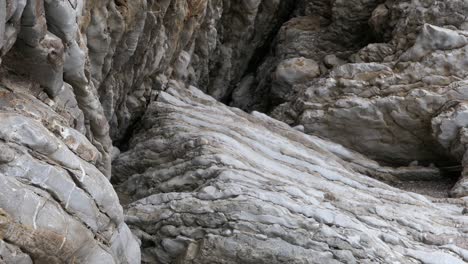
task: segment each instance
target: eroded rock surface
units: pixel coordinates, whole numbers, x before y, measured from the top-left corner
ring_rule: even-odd
[[[91,67],[91,80],[98,90],[106,116],[111,126],[111,137],[119,143],[125,139],[127,131],[144,113],[148,104],[154,95],[153,91],[162,87],[169,77],[178,79],[203,87],[204,91],[220,99],[226,99],[249,65],[250,61],[259,47],[263,46],[273,30],[281,25],[286,16],[292,11],[294,1],[281,0],[277,1],[264,0],[242,1],[214,0],[172,0],[164,1],[150,0],[128,1],[92,1],[87,10],[90,21],[86,28]]]
[[[63,263],[71,262],[80,263],[139,263],[139,245],[123,221],[123,211],[113,187],[103,173],[97,167],[102,154],[86,137],[73,127],[74,120],[60,104],[60,99],[56,104],[50,99],[45,103],[34,97],[33,84],[15,80],[14,76],[3,73],[0,86],[0,214],[0,238],[3,239],[0,254],[6,263]]]
[[[193,87],[187,88],[176,82],[171,82],[167,91],[160,93],[157,100],[151,104],[143,119],[141,131],[135,135],[130,144],[130,151],[124,153],[115,161],[114,176],[119,183],[118,189],[133,200],[126,208],[126,221],[142,241],[143,263],[445,263],[466,263],[468,249],[465,229],[468,219],[462,213],[466,201],[459,199],[437,199],[399,190],[359,173],[364,171],[369,175],[389,174],[399,178],[411,173],[411,168],[390,169],[382,167],[358,154],[333,143],[301,133],[260,113],[247,114],[237,109],[225,107]]]
[[[84,1],[17,1],[0,1],[0,37],[1,41],[0,98],[0,263],[140,263],[140,252],[138,242],[124,222],[123,211],[116,193],[108,179],[110,175],[110,152],[111,143],[108,124],[95,90],[86,77],[86,47],[80,29]]]
[[[0,263],[388,263],[468,263],[467,211],[468,177],[468,118],[467,91],[468,3],[464,0],[333,0],[68,0],[0,0]],[[249,110],[262,110],[285,124],[257,112],[249,114],[221,103]]]
[[[337,1],[331,4],[326,1],[311,1],[299,5],[298,16],[284,24],[277,36],[272,51],[257,70],[243,79],[234,92],[232,105],[248,110],[259,109],[293,126],[302,125],[306,133],[322,136],[344,145],[384,164],[400,166],[416,162],[427,166],[431,164],[441,167],[452,167],[463,164],[464,146],[461,138],[466,124],[457,120],[441,121],[445,116],[444,112],[457,111],[457,105],[466,101],[466,76],[467,19],[462,14],[468,7],[465,1],[409,1],[396,1]],[[466,180],[462,180],[453,190],[452,196],[466,196]],[[282,77],[286,71],[289,79]],[[447,122],[452,122],[448,129]]]
[[[233,93],[231,105],[245,109],[266,111],[289,98],[293,85],[284,83],[271,72],[276,72],[289,61],[304,58],[308,60],[313,60],[315,64],[321,64],[320,73],[326,73],[326,68],[322,60],[331,62],[339,64],[341,60],[345,59],[376,38],[369,25],[368,21],[374,9],[384,1],[378,0],[340,1],[319,0],[305,1],[299,0],[293,17],[282,26],[274,40],[271,50],[257,68],[246,74]],[[328,56],[336,56],[331,61]],[[304,64],[301,68],[309,68]]]

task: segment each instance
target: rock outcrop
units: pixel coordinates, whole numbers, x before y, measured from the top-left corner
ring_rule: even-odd
[[[39,100],[17,87],[17,83],[3,78],[0,87],[0,180],[0,236],[5,249],[7,263],[16,263],[11,260],[25,253],[31,258],[22,256],[20,261],[34,261],[34,263],[62,263],[66,262],[91,263],[139,263],[139,245],[123,221],[123,211],[115,192],[105,175],[96,168],[100,153],[83,134],[72,128],[66,119]]]
[[[260,110],[269,112],[273,117],[294,126],[302,125],[306,133],[322,136],[355,150],[384,164],[402,167],[415,162],[428,166],[432,164],[441,167],[456,167],[464,164],[463,121],[452,121],[446,112],[454,112],[466,99],[466,49],[467,45],[466,18],[462,14],[468,7],[465,1],[446,2],[433,0],[423,4],[418,1],[362,1],[358,4],[353,1],[338,1],[327,5],[328,1],[312,1],[301,4],[298,12],[304,16],[295,17],[283,25],[275,40],[274,48],[257,71],[245,77],[234,92],[231,104],[249,110]],[[452,191],[453,196],[467,196],[466,178],[458,183]]]
[[[237,1],[205,0],[141,1],[109,0],[84,1],[38,0],[0,0],[0,85],[1,153],[0,172],[3,179],[1,203],[5,216],[5,228],[1,233],[4,256],[20,250],[35,262],[40,262],[139,263],[137,244],[123,221],[122,209],[115,193],[107,178],[111,177],[111,156],[119,153],[111,141],[124,148],[129,136],[158,90],[163,88],[168,79],[173,78],[196,84],[202,84],[206,91],[221,99],[228,97],[233,86],[242,76],[256,50],[262,46],[274,31],[293,10],[294,4],[289,1]],[[42,235],[28,237],[29,229]],[[47,223],[55,217],[57,222]]]
[[[193,87],[186,88],[172,81],[167,91],[160,93],[157,100],[151,104],[142,121],[142,127],[130,143],[130,151],[124,153],[115,161],[114,176],[119,183],[117,188],[132,202],[126,208],[126,221],[142,241],[143,263],[446,263],[465,263],[468,238],[464,230],[468,220],[463,212],[466,201],[455,199],[437,199],[401,191],[361,174],[374,175],[386,174],[398,177],[411,173],[411,168],[394,169],[381,167],[363,157],[336,144],[297,131],[260,113],[249,114],[222,105]]]
[[[341,60],[345,59],[376,38],[368,23],[369,18],[376,7],[384,1],[380,0],[340,1],[319,0],[305,1],[299,0],[295,16],[283,24],[276,36],[270,52],[260,64],[258,68],[246,74],[233,93],[231,105],[244,109],[266,111],[287,99],[290,91],[294,85],[300,83],[300,79],[293,83],[286,83],[276,75],[272,73],[289,61],[302,59],[313,60],[315,64],[321,64],[319,73],[325,73],[327,69],[322,61],[329,65],[340,64]],[[296,64],[291,70],[302,68],[309,68],[307,64]]]
[[[99,93],[105,114],[111,126],[111,137],[119,144],[126,140],[127,132],[144,113],[153,96],[153,91],[159,89],[171,78],[182,80],[201,87],[208,93],[221,100],[228,98],[234,86],[245,72],[257,49],[263,46],[270,35],[292,11],[294,1],[281,0],[277,1],[262,0],[244,1],[212,0],[174,0],[164,1],[150,0],[130,1],[121,0],[117,1],[89,1],[87,12],[89,24],[85,25],[88,43],[90,63],[90,73],[92,81]]]
[[[293,0],[0,0],[0,263],[424,263],[468,263],[468,117],[467,91],[468,3],[464,0]]]
[[[140,263],[139,244],[124,222],[123,211],[116,193],[109,181],[111,143],[108,124],[94,86],[88,81],[86,64],[88,59],[84,37],[80,31],[81,13],[84,8],[82,1],[0,1],[0,38],[2,59],[0,74],[0,263]]]

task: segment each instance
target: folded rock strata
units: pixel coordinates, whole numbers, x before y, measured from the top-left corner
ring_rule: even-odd
[[[373,62],[347,64],[335,67],[330,73],[328,77],[311,80],[304,89],[300,90],[291,103],[286,103],[276,108],[273,116],[291,123],[304,125],[306,132],[324,136],[361,152],[372,158],[391,164],[408,164],[415,160],[425,164],[434,163],[440,166],[463,161],[462,145],[457,144],[460,132],[466,125],[462,121],[453,123],[450,134],[444,132],[447,128],[445,122],[441,120],[447,111],[457,111],[457,105],[467,100],[465,65],[466,39],[465,32],[446,29],[426,24],[413,46],[400,56],[398,61],[385,63]],[[465,196],[467,192],[455,189],[453,195]]]
[[[101,154],[85,136],[73,128],[67,119],[52,108],[31,95],[22,83],[18,83],[4,76],[0,85],[0,234],[1,243],[0,258],[7,263],[56,263],[139,263],[140,256],[138,244],[123,220],[123,211],[113,187],[103,173],[98,170],[96,166]]]
[[[382,263],[468,263],[467,212],[468,177],[466,80],[467,6],[466,0],[349,0],[242,0],[0,0],[0,263]],[[262,110],[285,124],[257,112],[248,114],[239,109],[227,107],[218,101],[247,110]],[[462,176],[454,187],[446,166]]]
[[[96,92],[86,76],[87,55],[84,40],[79,27],[82,21],[81,13],[84,7],[81,1],[9,1],[0,1],[0,37],[1,41],[0,98],[0,263],[140,263],[139,244],[124,222],[123,211],[115,191],[109,181],[111,141],[109,135],[109,128]]]
[[[278,1],[259,0],[247,1],[207,0],[176,0],[162,1],[150,0],[128,1],[104,1],[89,1],[87,12],[89,23],[85,25],[89,51],[91,80],[99,93],[106,116],[111,126],[111,137],[119,144],[126,140],[127,133],[143,114],[152,97],[154,89],[160,89],[169,78],[179,79],[203,87],[204,91],[220,99],[228,98],[235,84],[241,78],[256,50],[264,45],[272,31],[281,25],[282,21],[292,10],[293,1],[282,0]]]
[[[102,154],[100,168],[109,177],[110,171],[111,138],[118,144],[125,139],[129,131],[142,115],[154,95],[152,91],[161,87],[168,78],[174,78],[205,87],[206,91],[220,99],[228,97],[233,86],[242,76],[256,50],[264,45],[273,30],[281,25],[283,19],[292,11],[293,4],[289,1],[242,1],[238,2],[215,0],[173,0],[169,1],[141,0],[132,2],[121,0],[117,1],[103,0],[96,1],[20,0],[8,0],[7,4],[10,8],[8,14],[0,15],[0,25],[5,28],[0,34],[5,44],[2,49],[4,67],[10,68],[16,73],[25,75],[41,85],[50,96],[54,97],[61,94],[64,85],[71,85],[79,105],[87,121],[86,132]]]
[[[331,142],[301,133],[260,113],[247,114],[237,109],[224,106],[193,87],[187,88],[172,80],[167,91],[160,93],[156,101],[152,103],[143,119],[141,130],[131,139],[129,151],[122,154],[114,163],[114,178],[119,183],[117,188],[131,203],[126,206],[126,221],[142,241],[143,263],[446,263],[463,263],[467,260],[467,219],[463,212],[466,201],[461,199],[437,199],[402,191],[363,175],[358,171],[366,171],[367,175],[380,174],[400,175],[405,173],[405,169],[384,168],[360,155]]]
[[[468,9],[466,2],[460,1],[449,2],[433,0],[424,3],[409,1],[362,1],[358,4],[353,1],[338,1],[331,3],[324,1],[313,1],[301,3],[298,16],[285,23],[276,37],[272,50],[257,70],[243,78],[234,92],[231,104],[247,110],[260,110],[268,112],[273,117],[294,126],[303,126],[306,133],[325,137],[361,153],[384,164],[400,166],[416,162],[427,166],[431,164],[441,167],[451,167],[464,166],[464,143],[460,141],[466,124],[461,121],[442,121],[440,115],[448,111],[456,111],[457,105],[466,101],[466,50],[467,44],[466,17],[461,14]],[[450,193],[454,196],[467,196],[466,172],[462,172],[462,179]],[[451,127],[447,128],[446,122],[451,123]],[[362,34],[371,38],[365,39]]]
[[[211,0],[191,1],[179,0],[167,1],[143,0],[139,1],[111,0],[86,1],[32,0],[2,0],[0,4],[0,82],[1,156],[0,173],[4,182],[0,201],[5,215],[5,230],[1,231],[3,260],[12,261],[9,255],[24,255],[26,259],[36,262],[125,263],[139,263],[137,243],[123,222],[122,210],[115,193],[107,179],[111,177],[111,156],[113,152],[111,137],[118,144],[124,141],[154,96],[154,91],[162,88],[167,78],[175,78],[194,83],[203,83],[206,90],[220,98],[227,96],[231,86],[241,75],[257,48],[263,45],[273,29],[281,24],[283,17],[293,11],[290,1],[256,1],[238,2]],[[29,230],[39,230],[42,235],[28,235]],[[58,222],[48,223],[53,217],[47,214],[56,216]]]

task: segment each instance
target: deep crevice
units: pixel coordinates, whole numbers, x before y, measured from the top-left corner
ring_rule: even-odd
[[[284,24],[289,20],[295,15],[295,11],[298,5],[298,0],[293,1],[285,3],[287,11],[279,17],[277,22],[268,34],[262,45],[256,48],[254,52],[247,65],[247,67],[238,81],[230,86],[232,86],[228,95],[224,98],[219,101],[226,105],[230,105],[232,101],[232,96],[235,88],[242,79],[250,74],[256,73],[258,69],[265,60],[271,53],[272,49],[274,46],[274,41],[279,32]],[[279,11],[279,14],[281,14],[281,7]],[[259,6],[262,8],[262,5]]]
[[[125,132],[122,137],[117,140],[113,142],[113,145],[119,149],[120,151],[124,152],[129,150],[129,145],[132,138],[135,132],[139,130],[141,126],[141,122],[143,117],[143,115],[139,115],[125,131]]]

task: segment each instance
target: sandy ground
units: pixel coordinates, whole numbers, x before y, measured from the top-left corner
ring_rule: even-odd
[[[449,197],[449,192],[456,182],[451,178],[447,178],[447,180],[427,181],[408,181],[402,182],[395,184],[395,187],[408,191],[420,194],[437,198],[444,198]]]

